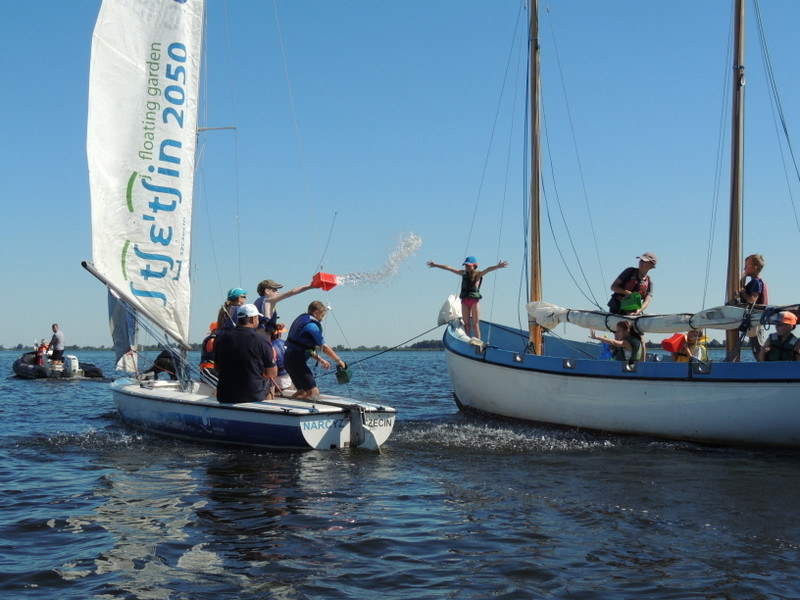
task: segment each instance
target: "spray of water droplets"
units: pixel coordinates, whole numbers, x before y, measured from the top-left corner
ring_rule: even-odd
[[[421,238],[412,232],[407,234],[401,234],[397,245],[389,256],[387,261],[384,266],[380,271],[367,273],[361,272],[351,273],[338,276],[336,281],[340,285],[347,285],[364,286],[389,283],[387,282],[398,273],[403,261],[415,255],[423,243]]]

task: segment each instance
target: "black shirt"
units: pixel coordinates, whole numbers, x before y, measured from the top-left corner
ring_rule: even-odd
[[[255,328],[237,327],[225,331],[217,339],[215,346],[215,364],[219,379],[217,394],[218,402],[225,403],[256,402],[264,400],[267,390],[267,380],[263,375],[265,370],[276,365],[271,344],[267,338],[257,333]]]

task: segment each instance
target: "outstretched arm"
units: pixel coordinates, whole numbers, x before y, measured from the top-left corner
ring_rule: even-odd
[[[493,271],[498,269],[508,267],[508,261],[500,261],[496,265],[488,267],[483,270],[478,272],[475,278],[480,278]]]
[[[429,268],[438,268],[449,271],[453,273],[458,275],[462,275],[464,271],[462,270],[456,269],[447,265],[438,264],[431,260],[426,263]]]
[[[267,301],[273,305],[282,300],[312,289],[314,287],[312,284],[308,284],[308,285],[297,287],[282,293],[276,295]]]

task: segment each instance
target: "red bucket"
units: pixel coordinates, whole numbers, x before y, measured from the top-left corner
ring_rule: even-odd
[[[338,282],[336,275],[321,272],[314,275],[312,281],[312,285],[317,288],[321,288],[322,290],[327,291],[331,289],[336,286]]]
[[[685,334],[677,333],[669,338],[662,340],[662,348],[667,351],[673,353],[678,353],[686,340]]]

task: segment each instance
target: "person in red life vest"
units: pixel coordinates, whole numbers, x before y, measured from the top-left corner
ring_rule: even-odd
[[[48,348],[48,344],[46,342],[43,338],[40,343],[36,348],[35,353],[34,364],[40,366],[44,364],[44,357],[46,352]]]
[[[637,258],[639,262],[638,267],[628,267],[615,279],[610,288],[613,293],[607,305],[611,314],[636,315],[642,314],[648,306],[653,295],[653,282],[648,274],[650,270],[655,268],[658,260],[656,255],[650,252],[646,252]],[[626,307],[622,305],[635,293],[638,293],[641,299],[641,306]]]
[[[478,270],[478,262],[474,256],[468,256],[463,263],[464,269],[456,269],[448,265],[438,264],[431,260],[426,263],[429,268],[439,268],[461,276],[462,280],[460,295],[465,332],[479,340],[481,339],[479,301],[482,297],[480,290],[482,279],[485,275],[495,270],[509,266],[507,261],[502,261],[483,270]]]
[[[800,340],[792,334],[797,322],[797,317],[794,313],[787,311],[778,312],[778,320],[775,333],[770,334],[760,351],[758,357],[758,361],[800,361]]]
[[[215,389],[218,383],[218,375],[215,366],[215,360],[214,345],[219,332],[217,322],[212,322],[209,327],[209,333],[202,343],[201,348],[200,365],[201,379]]]
[[[745,258],[743,273],[739,283],[739,297],[742,303],[764,305],[769,303],[767,287],[765,281],[759,276],[765,265],[765,260],[761,254],[752,254]],[[764,340],[765,334],[764,328],[760,324],[748,330],[749,343],[754,356],[758,360],[760,350]]]

